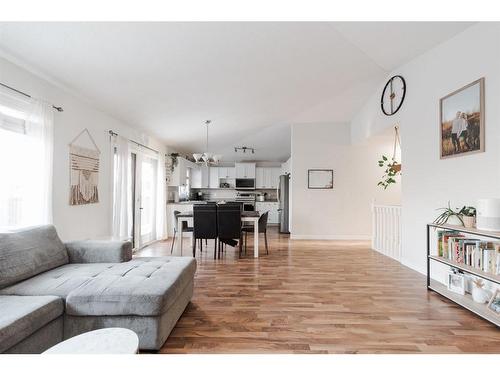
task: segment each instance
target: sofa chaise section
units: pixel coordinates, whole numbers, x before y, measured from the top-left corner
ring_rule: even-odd
[[[92,329],[114,326],[132,328],[139,336],[140,349],[156,350],[160,349],[191,299],[193,291],[193,278],[196,267],[195,259],[184,257],[160,257],[158,258],[136,258],[129,262],[115,265],[101,273],[70,293],[66,299],[65,336],[70,337]]]
[[[0,234],[0,258],[16,255],[17,251],[6,251],[3,246],[8,243],[10,248],[22,243],[23,236],[30,238],[29,252],[40,252],[36,245],[36,236],[48,237],[55,243],[51,245],[48,240],[41,252],[51,251],[57,262],[50,267],[45,265],[43,272],[37,272],[36,257],[29,263],[30,267],[29,272],[23,271],[22,277],[11,272],[8,280],[4,280],[2,275],[0,295],[7,296],[55,296],[64,300],[64,339],[94,329],[112,327],[122,327],[132,329],[139,335],[140,349],[156,350],[160,349],[191,299],[193,292],[193,284],[196,262],[193,258],[182,257],[132,258],[132,251],[130,242],[80,241],[62,244],[52,226],[48,226],[28,230],[15,235],[19,242],[6,239],[10,234]]]

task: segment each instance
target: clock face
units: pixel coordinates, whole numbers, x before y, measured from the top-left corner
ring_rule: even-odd
[[[381,107],[382,111],[385,115],[390,116],[394,115],[401,107],[403,103],[405,97],[406,91],[406,84],[404,79],[402,76],[396,75],[389,79],[384,88],[381,98]]]

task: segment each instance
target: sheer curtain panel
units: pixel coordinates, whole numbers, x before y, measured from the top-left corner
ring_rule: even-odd
[[[112,184],[113,188],[112,213],[112,236],[119,239],[127,239],[131,237],[132,231],[132,205],[131,201],[132,197],[131,154],[130,144],[128,140],[120,136],[111,137],[111,143],[113,166],[113,179]]]
[[[41,100],[21,98],[3,89],[0,93],[0,170],[2,174],[0,186],[0,229],[14,229],[22,227],[52,223],[52,184],[54,113],[51,105]]]

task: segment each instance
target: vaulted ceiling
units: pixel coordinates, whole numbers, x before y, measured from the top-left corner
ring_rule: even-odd
[[[181,151],[190,152],[204,150],[205,138],[204,119],[211,119],[210,139],[211,151],[222,152],[226,160],[237,159],[232,147],[244,144],[257,149],[255,160],[284,160],[290,153],[290,123],[347,122],[388,72],[465,29],[470,23],[455,22],[435,23],[378,23],[366,22],[344,23],[331,22],[299,23],[274,22],[264,23],[166,23],[0,23],[0,48],[6,56],[11,56],[87,98],[101,109],[133,126],[139,126]]]

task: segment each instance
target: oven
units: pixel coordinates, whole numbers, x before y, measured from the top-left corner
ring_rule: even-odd
[[[235,200],[238,202],[242,203],[243,207],[243,211],[255,211],[255,194],[253,193],[248,193],[238,192]]]

